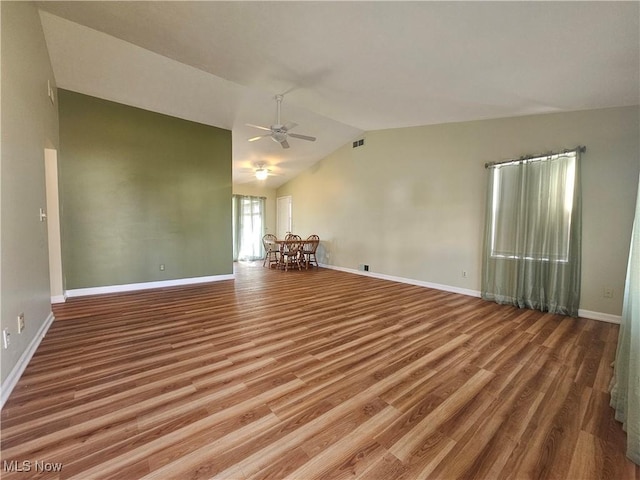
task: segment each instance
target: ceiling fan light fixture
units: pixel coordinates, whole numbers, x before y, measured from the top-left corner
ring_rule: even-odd
[[[261,167],[261,168],[256,169],[255,173],[256,179],[261,180],[266,180],[268,176],[268,170],[265,168]]]

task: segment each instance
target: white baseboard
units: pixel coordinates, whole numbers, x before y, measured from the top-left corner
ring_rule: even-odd
[[[3,383],[1,388],[0,401],[0,409],[2,409],[30,361],[54,320],[54,315],[50,312],[47,318],[40,328],[35,336],[21,356],[16,364]]]
[[[64,303],[66,302],[67,296],[65,295],[58,295],[56,296],[52,296],[51,299],[51,303],[54,304]]]
[[[592,319],[616,324],[620,324],[622,319],[621,315],[615,315],[581,309],[578,309],[578,316],[582,318]]]
[[[372,272],[368,271],[364,271],[348,268],[325,264],[320,264],[321,267],[376,278],[430,288],[455,293],[481,298],[481,292],[479,291],[446,285],[422,281]],[[579,309],[578,313],[579,317],[583,318],[592,319],[617,324],[621,324],[621,316],[614,315],[605,313]]]
[[[235,274],[220,275],[188,278],[170,280],[118,285],[67,290],[66,295],[67,298],[84,296],[126,292],[159,288],[188,285],[235,279]]]
[[[456,293],[476,297],[480,297],[480,291],[429,282],[384,274],[368,271],[364,271],[342,267],[324,264],[320,264],[321,267],[375,278],[392,281],[445,291],[452,293]]]

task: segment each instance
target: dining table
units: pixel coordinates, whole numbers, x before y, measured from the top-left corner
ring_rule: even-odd
[[[278,268],[283,268],[288,271],[288,266],[284,259],[290,254],[289,247],[295,245],[297,248],[300,264],[305,266],[307,270],[309,263],[305,257],[304,252],[306,252],[305,246],[312,246],[319,243],[319,239],[272,239],[270,240],[265,240],[265,244],[269,246],[271,245],[275,246],[278,253],[278,262],[276,266]]]

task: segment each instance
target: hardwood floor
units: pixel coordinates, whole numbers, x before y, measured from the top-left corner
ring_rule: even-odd
[[[269,270],[259,265],[238,267],[235,281],[71,300],[55,308],[56,319],[2,411],[2,478],[93,478],[348,479],[478,478],[483,479],[640,479],[640,469],[624,457],[625,434],[614,418],[607,391],[617,340],[618,326],[591,320],[570,318],[491,304],[480,299],[324,269],[286,272]]]

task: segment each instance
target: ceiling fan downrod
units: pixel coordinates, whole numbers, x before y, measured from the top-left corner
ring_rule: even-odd
[[[275,98],[277,102],[277,126],[281,126],[281,104],[283,99],[283,95],[278,93],[275,97]]]

